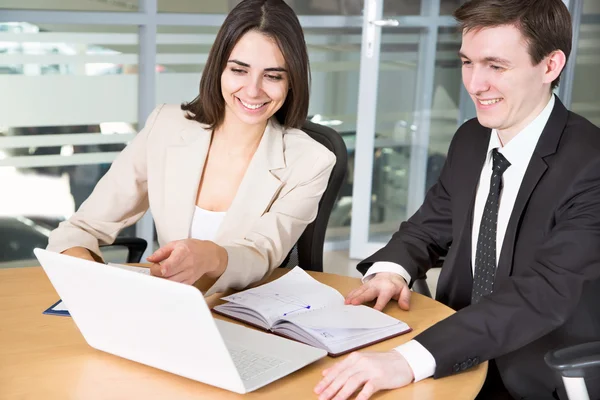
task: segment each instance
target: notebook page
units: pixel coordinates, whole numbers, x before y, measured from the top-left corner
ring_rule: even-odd
[[[326,350],[332,355],[337,355],[354,349],[358,349],[383,339],[410,331],[408,325],[399,321],[397,324],[386,327],[374,329],[337,329],[333,328],[321,329],[313,329],[294,325],[290,322],[284,321],[283,323],[278,322],[274,331],[290,338],[303,342],[312,346],[322,348]]]
[[[293,315],[285,318],[287,320],[299,326],[315,329],[376,329],[391,326],[399,323],[399,320],[367,306],[361,305],[346,305],[342,304],[329,307],[309,313]]]
[[[359,348],[377,341],[384,338],[406,332],[411,330],[405,323],[399,323],[388,327],[376,329],[314,329],[316,330],[306,329],[306,331],[316,337],[319,337],[319,341],[323,344],[327,351],[334,354],[344,352],[355,348]]]
[[[344,297],[334,289],[317,281],[299,267],[296,267],[282,277],[272,282],[225,297],[222,299],[230,302],[243,305],[260,313],[271,325],[279,319],[332,305],[340,305],[344,303]]]
[[[108,263],[107,265],[118,268],[128,270],[134,272],[150,275],[150,268],[143,267],[139,267],[127,265],[112,263]]]
[[[320,343],[316,346],[326,349],[330,354],[336,354],[359,348],[387,337],[393,336],[410,330],[409,326],[405,323],[381,312],[366,306],[336,305],[311,312],[288,317],[276,323],[273,331],[301,340],[308,334],[312,339],[303,339],[307,343]]]

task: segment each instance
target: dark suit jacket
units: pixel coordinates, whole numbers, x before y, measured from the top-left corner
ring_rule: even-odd
[[[500,255],[493,293],[474,305],[470,304],[472,285],[471,243],[472,217],[477,184],[485,158],[491,130],[480,125],[476,119],[468,121],[459,128],[451,143],[447,159],[438,181],[427,194],[423,205],[408,221],[404,222],[385,247],[359,264],[358,268],[363,274],[375,261],[390,261],[400,264],[409,272],[413,280],[425,277],[426,271],[442,256],[446,256],[437,287],[437,300],[459,311],[416,337],[419,342],[433,354],[437,364],[434,377],[439,378],[465,370],[485,360],[495,359],[505,385],[515,398],[551,398],[553,390],[563,391],[560,379],[543,363],[544,354],[550,349],[600,339],[600,130],[585,119],[568,111],[558,99],[529,163],[511,214]],[[600,391],[593,381],[587,383],[593,399],[600,396]]]

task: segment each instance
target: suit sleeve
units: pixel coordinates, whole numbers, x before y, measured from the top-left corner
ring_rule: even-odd
[[[572,314],[579,302],[586,282],[600,279],[600,160],[595,160],[576,177],[566,198],[555,212],[555,224],[547,238],[537,251],[527,274],[507,277],[496,282],[494,292],[477,303],[461,310],[414,338],[432,353],[436,361],[435,377],[439,378],[458,372],[479,362],[495,358],[521,348],[561,326]]]
[[[457,134],[450,145],[447,158],[437,182],[428,192],[422,205],[413,216],[401,224],[398,231],[394,234],[386,246],[358,264],[357,269],[364,275],[373,263],[380,262],[391,262],[399,265],[407,271],[411,278],[410,282],[424,278],[428,269],[435,264],[438,258],[446,254],[452,241],[452,210],[451,205],[450,180],[452,175],[451,168]]]
[[[100,180],[89,197],[71,218],[61,223],[49,236],[48,250],[61,252],[72,247],[85,247],[101,259],[99,244],[111,244],[123,228],[134,224],[142,217],[149,207],[147,193],[147,144],[149,136],[162,106],[153,111],[147,120],[145,126],[119,155],[112,164],[109,170]]]
[[[248,234],[243,238],[224,246],[228,254],[228,265],[224,273],[207,292],[206,296],[229,289],[242,289],[253,283],[262,279],[280,265],[306,228],[316,217],[320,200],[327,186],[330,174],[335,164],[335,156],[330,151],[321,153],[314,161],[309,171],[299,168],[297,173],[302,174],[302,178],[293,188],[277,197],[267,212],[261,216]]]

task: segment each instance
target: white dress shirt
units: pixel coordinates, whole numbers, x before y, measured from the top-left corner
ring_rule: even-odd
[[[500,197],[497,227],[496,250],[496,261],[499,259],[506,230],[520,186],[534,150],[553,109],[556,100],[552,95],[550,101],[538,116],[526,127],[503,147],[495,128],[491,133],[485,161],[482,169],[476,194],[473,216],[472,241],[472,271],[474,272],[475,265],[476,245],[478,240],[479,230],[484,208],[488,195],[492,170],[492,150],[496,148],[512,164],[503,174],[503,187]],[[436,363],[432,354],[416,340],[412,340],[394,349],[403,355],[413,371],[416,382],[434,375]],[[409,283],[411,279],[407,271],[400,265],[390,262],[376,262],[369,269],[363,278],[363,282],[369,281],[376,272],[395,272],[402,276]]]
[[[190,230],[190,238],[201,240],[214,240],[217,232],[221,225],[226,214],[226,212],[218,212],[206,210],[199,207],[196,205]]]

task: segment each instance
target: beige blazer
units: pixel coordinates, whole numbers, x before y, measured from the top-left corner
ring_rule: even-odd
[[[122,229],[137,222],[150,207],[161,246],[171,241],[189,238],[198,187],[209,148],[212,131],[196,121],[188,120],[178,105],[161,105],[152,112],[144,128],[121,153],[87,199],[70,219],[61,223],[50,235],[48,249],[58,253],[75,246],[85,247],[101,257],[98,243],[111,244]],[[335,159],[334,154],[299,129],[284,130],[275,120],[271,119],[214,241],[225,248],[228,254],[228,264],[225,272],[207,292],[207,296],[230,288],[241,289],[263,278],[279,266],[307,226],[316,217],[319,201],[326,187]]]

